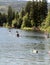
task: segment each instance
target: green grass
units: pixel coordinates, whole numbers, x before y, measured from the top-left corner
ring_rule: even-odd
[[[40,30],[45,32],[47,30],[48,33],[50,33],[50,26],[46,27],[48,28],[41,27]]]
[[[22,30],[32,31],[34,30],[30,27],[26,27],[22,28]]]

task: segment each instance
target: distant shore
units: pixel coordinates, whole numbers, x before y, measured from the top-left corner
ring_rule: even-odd
[[[47,30],[48,33],[50,33],[50,27],[46,29],[45,28],[39,27],[36,28],[36,27],[24,27],[24,28],[20,28],[21,29],[26,31],[37,31],[37,32],[43,32],[44,34],[46,31]],[[5,27],[5,28],[13,29],[14,28],[14,29],[19,29],[19,28],[15,28],[15,27],[9,27],[9,26]],[[2,27],[1,25],[0,27]],[[4,26],[3,27],[4,27]]]

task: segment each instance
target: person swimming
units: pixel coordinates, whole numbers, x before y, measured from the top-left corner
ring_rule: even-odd
[[[18,31],[16,31],[17,35],[18,38],[19,36],[19,35]]]
[[[19,33],[17,33],[17,37],[19,37]]]
[[[38,50],[33,49],[32,52],[34,53],[38,53]]]

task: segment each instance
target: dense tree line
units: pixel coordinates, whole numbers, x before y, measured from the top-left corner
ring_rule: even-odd
[[[40,26],[43,21],[46,17],[48,12],[48,8],[47,8],[47,1],[46,0],[43,0],[38,2],[37,0],[36,1],[31,2],[30,1],[27,4],[25,9],[26,12],[28,12],[30,18],[28,19],[33,20],[34,25],[37,27],[37,26]],[[29,5],[30,5],[30,6]],[[28,6],[29,6],[29,7]]]
[[[35,26],[36,27],[41,26],[41,25],[43,21],[46,17],[48,12],[47,3],[47,2],[48,1],[44,0],[38,2],[37,0],[36,1],[32,0],[34,1],[28,1],[25,7],[26,8],[22,8],[21,12],[17,12],[13,11],[12,7],[10,6],[9,5],[7,14],[4,13],[0,13],[0,26],[1,26],[5,25],[6,27],[6,25],[10,27],[20,28],[23,27],[21,28],[26,27],[31,27]]]

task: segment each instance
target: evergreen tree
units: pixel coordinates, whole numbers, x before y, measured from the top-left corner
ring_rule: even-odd
[[[21,28],[22,22],[23,21],[21,17],[20,17],[17,22],[17,28]]]
[[[22,9],[20,13],[20,17],[23,17],[25,14],[25,12],[23,8]]]
[[[15,11],[13,11],[13,15],[12,19],[15,19]]]
[[[44,27],[47,27],[45,28],[50,27],[50,12],[49,12],[47,17],[46,18],[45,22],[43,23],[45,24]]]
[[[31,24],[28,13],[23,17],[23,20],[21,28],[26,27],[31,27]]]
[[[2,13],[0,13],[0,26],[3,26],[2,17]]]
[[[25,10],[26,13],[30,14],[31,6],[32,2],[30,1],[28,1],[26,5]]]
[[[10,5],[8,8],[8,25],[11,26],[12,26],[13,14],[12,7]]]
[[[4,12],[2,15],[2,22],[6,24],[7,22],[7,16]]]
[[[17,11],[15,16],[16,20],[20,19],[19,18],[19,13]]]
[[[30,13],[30,20],[31,18],[34,22],[35,27],[40,26],[43,21],[46,17],[48,12],[47,3],[47,2],[48,1],[44,0],[38,2],[37,0],[32,2],[32,7]]]
[[[46,0],[42,0],[42,14],[44,19],[45,19],[48,12],[47,1]]]

